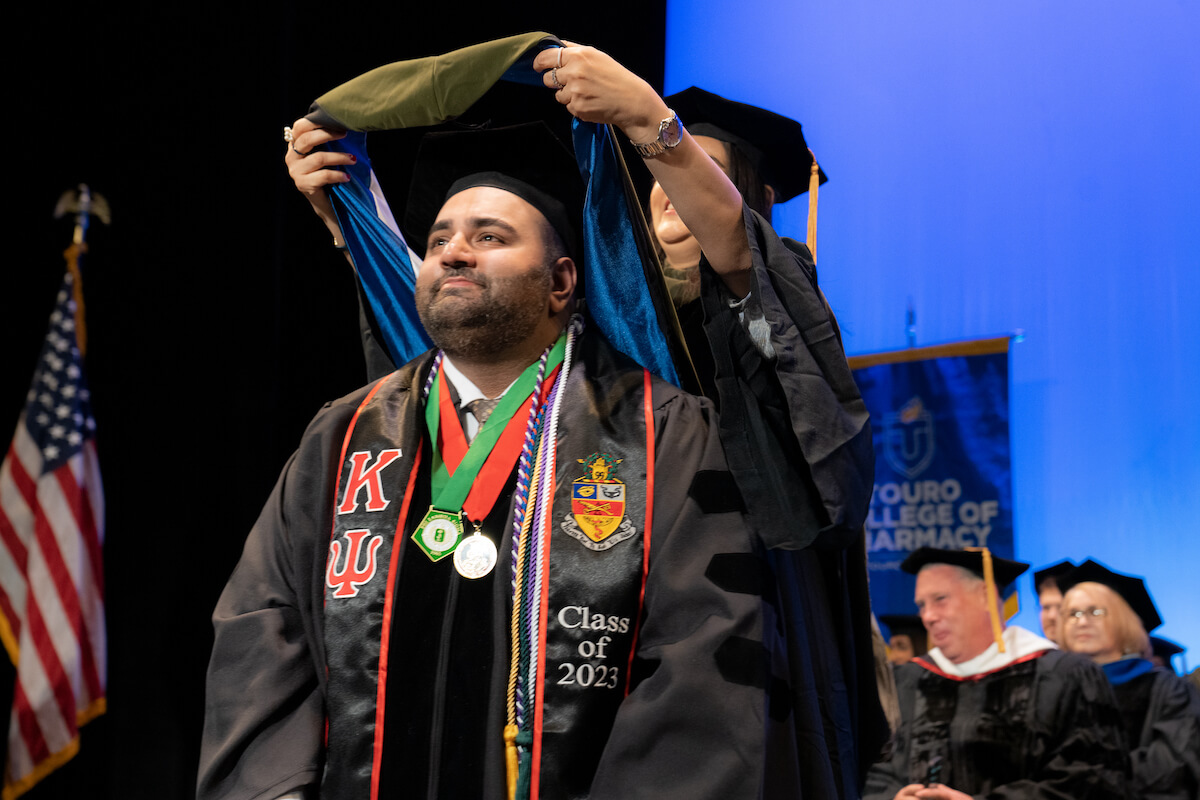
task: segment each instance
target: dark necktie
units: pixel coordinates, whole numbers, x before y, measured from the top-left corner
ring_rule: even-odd
[[[465,409],[475,416],[481,429],[498,403],[500,398],[493,399],[483,398],[479,398],[471,401],[465,404]]]

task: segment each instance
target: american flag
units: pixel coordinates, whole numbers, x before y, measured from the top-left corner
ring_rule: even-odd
[[[103,537],[103,497],[94,441],[95,425],[84,375],[72,271],[66,272],[25,407],[0,470],[0,637],[16,668],[3,795],[4,800],[20,795],[78,752],[79,726],[105,710],[106,653],[101,549]]]

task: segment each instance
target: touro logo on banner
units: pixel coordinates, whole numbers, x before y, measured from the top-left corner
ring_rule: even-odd
[[[986,547],[1001,558],[1014,556],[1008,402],[1008,338],[998,338],[854,357],[849,360],[871,416],[876,459],[876,476],[866,530],[872,601],[878,613],[913,613],[914,577],[900,571],[899,565],[912,551],[925,546],[947,549]]]

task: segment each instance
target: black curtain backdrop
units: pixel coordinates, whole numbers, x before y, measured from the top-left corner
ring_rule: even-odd
[[[7,445],[28,389],[62,271],[74,221],[51,216],[61,193],[84,181],[108,200],[113,224],[92,226],[85,274],[88,362],[107,506],[108,713],[83,728],[81,753],[27,795],[31,798],[189,798],[193,793],[203,710],[204,677],[211,643],[210,612],[240,553],[242,542],[307,422],[322,404],[365,383],[352,274],[285,173],[281,133],[320,93],[371,68],[528,30],[544,30],[606,50],[662,90],[665,0],[614,0],[599,6],[559,3],[526,4],[522,9],[454,3],[210,4],[36,4],[10,20],[8,101],[8,256],[0,283],[0,434]],[[3,709],[8,714],[13,669],[4,658]]]

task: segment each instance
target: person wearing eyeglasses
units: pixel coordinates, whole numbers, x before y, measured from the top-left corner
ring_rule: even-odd
[[[1133,796],[1159,800],[1195,798],[1200,794],[1200,702],[1183,679],[1149,661],[1152,651],[1148,632],[1161,625],[1161,619],[1142,578],[1117,573],[1090,559],[1059,581],[1065,591],[1060,612],[1059,643],[1064,650],[1085,655],[1101,665],[1115,692],[1130,753]]]

